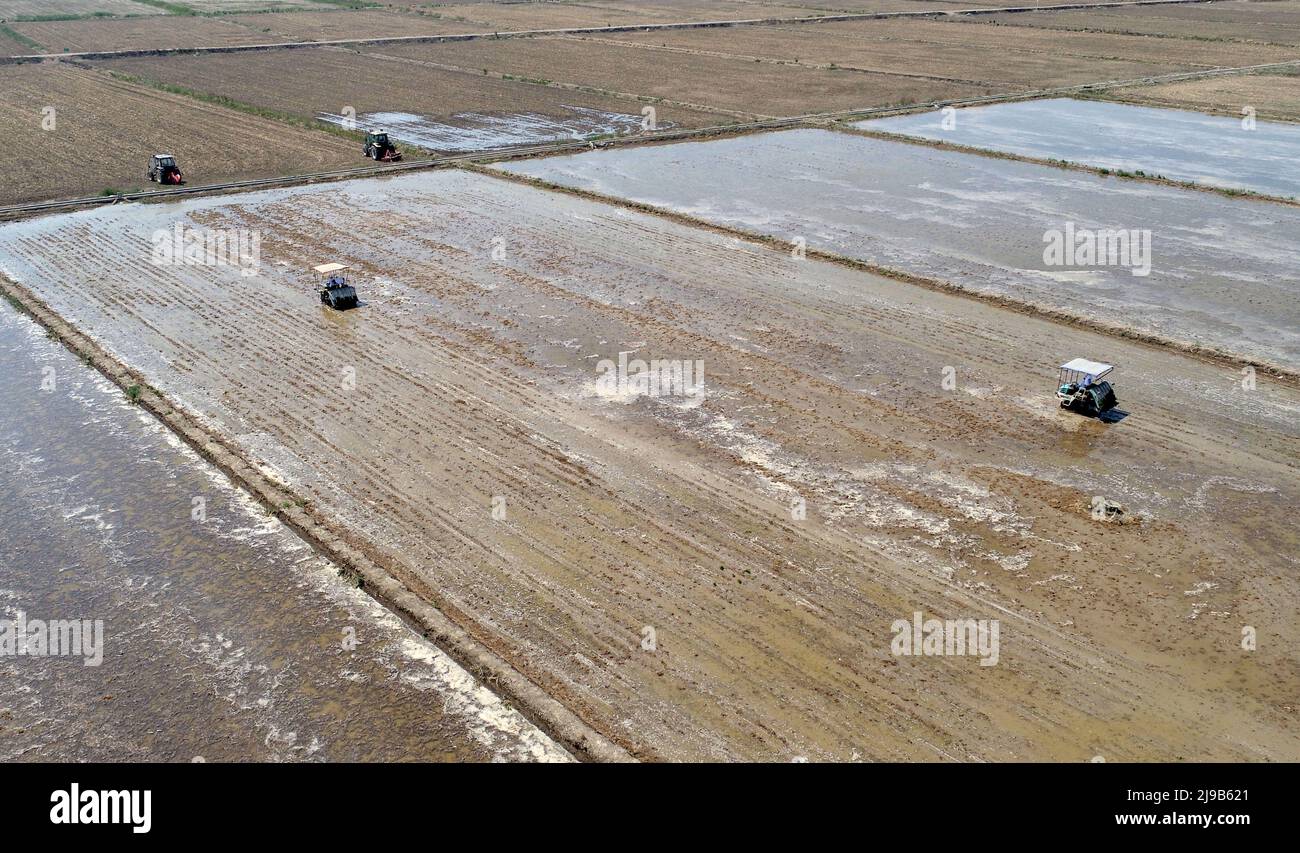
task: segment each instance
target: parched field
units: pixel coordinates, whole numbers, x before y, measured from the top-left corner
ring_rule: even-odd
[[[273,42],[283,40],[270,34],[261,33],[224,18],[157,16],[96,20],[48,21],[11,24],[14,30],[40,43],[44,50],[25,50],[21,53],[49,53],[223,46]]]
[[[0,56],[11,56],[24,55],[38,52],[43,48],[39,45],[29,44],[21,38],[17,37],[0,27]]]
[[[1295,0],[1272,0],[1265,2],[1247,1],[1115,9],[1006,14],[980,17],[971,21],[992,22],[1019,27],[1042,27],[1052,29],[1077,29],[1119,33],[1159,35],[1191,39],[1300,45],[1300,3]]]
[[[299,128],[112,79],[103,73],[53,62],[37,65],[0,66],[0,127],[8,140],[39,140],[39,144],[9,145],[0,154],[0,170],[7,178],[0,190],[0,203],[9,204],[31,200],[94,195],[106,189],[127,190],[148,186],[146,173],[152,152],[175,153],[190,183],[201,183],[312,172],[358,164],[358,144],[332,135]],[[41,129],[46,107],[54,108],[55,129]]]
[[[203,13],[218,12],[278,10],[286,9],[339,10],[339,4],[323,0],[174,0],[178,4]]]
[[[445,70],[415,61],[399,61],[340,49],[312,48],[283,52],[112,60],[101,63],[101,67],[234,99],[306,118],[315,118],[323,113],[338,114],[350,105],[358,114],[401,111],[445,122],[464,112],[510,115],[526,113],[564,117],[563,105],[639,115],[643,104],[635,99],[610,97],[501,79],[497,76]],[[727,122],[727,117],[687,108],[658,105],[658,120],[691,127]],[[272,78],[276,86],[262,85]]]
[[[277,41],[319,41],[447,34],[480,31],[480,27],[433,16],[403,13],[396,11],[363,9],[326,12],[298,12],[232,16],[229,20],[264,35],[275,36]]]
[[[1006,760],[1297,760],[1295,526],[1298,393],[1262,379],[1247,392],[1235,370],[1060,326],[625,210],[466,172],[444,171],[173,204],[127,205],[0,226],[4,270],[299,492],[312,509],[609,736],[646,758]],[[254,228],[262,235],[260,274],[245,278],[235,268],[154,266],[151,235],[176,225]],[[981,667],[976,657],[894,657],[891,623],[923,617],[1000,619],[999,663]],[[1076,355],[1108,356],[1122,366],[1120,394],[1129,418],[1108,426],[1060,412],[1052,396],[1056,363]],[[601,389],[596,363],[618,355],[703,361],[702,396],[634,397]],[[351,264],[364,306],[341,316],[320,308],[309,267],[328,258]],[[1091,519],[1093,495],[1121,500],[1140,521],[1119,526]],[[1240,648],[1243,624],[1270,640],[1251,653]],[[115,288],[86,288],[87,276],[116,281]]]
[[[1113,100],[1226,114],[1241,117],[1246,107],[1253,107],[1258,118],[1300,121],[1300,72],[1293,74],[1269,74],[1236,76],[1118,89],[1108,92],[1106,97]]]
[[[387,45],[375,51],[388,55],[448,63],[467,69],[486,68],[497,72],[705,106],[740,114],[782,116],[910,103],[990,93],[991,88],[967,83],[888,74],[814,68],[695,53],[662,53],[598,40],[569,38],[531,38],[502,41],[479,41],[442,45]]]
[[[1014,29],[912,21],[871,21],[792,27],[756,27],[739,30],[697,30],[599,36],[602,42],[657,51],[649,55],[660,64],[677,63],[701,53],[741,60],[759,57],[822,67],[832,64],[844,69],[930,76],[998,87],[1002,90],[1132,78],[1191,69],[1212,64],[1211,50],[1159,50],[1160,44],[1149,50],[1144,42],[1162,40],[1105,36],[1120,43],[1098,46],[1096,37],[1084,36],[1087,44],[1071,44],[1068,36],[1053,50],[1034,39],[1026,48]],[[1285,48],[1264,49],[1266,56],[1291,59]],[[967,33],[984,38],[962,38]]]
[[[589,4],[521,3],[450,4],[429,7],[429,11],[449,19],[476,23],[491,31],[499,31],[614,26],[644,23],[651,24],[696,21],[729,20],[745,20],[761,18],[810,17],[832,13],[797,6],[756,4],[726,0],[689,0],[682,3],[593,3]]]
[[[12,21],[27,17],[42,17],[56,15],[65,15],[88,16],[96,13],[118,15],[152,15],[159,14],[161,10],[157,7],[131,0],[0,0],[0,20]]]
[[[930,45],[958,45],[992,52],[1005,63],[1018,64],[1023,56],[1036,54],[1074,60],[1137,61],[1183,66],[1188,68],[1234,66],[1284,61],[1300,57],[1300,50],[1280,45],[1245,45],[1206,40],[1166,38],[1151,36],[1064,30],[1045,31],[1035,27],[1013,27],[984,23],[984,16],[943,21],[909,20],[834,23],[816,31],[832,45],[840,34],[854,42],[883,40],[903,42],[912,45],[918,55],[924,55]],[[810,33],[814,32],[804,27],[781,27],[784,31]],[[994,68],[991,57],[983,62]]]

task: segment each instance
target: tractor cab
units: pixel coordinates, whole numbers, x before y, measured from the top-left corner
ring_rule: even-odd
[[[170,154],[154,154],[151,158],[148,174],[149,180],[156,183],[178,185],[183,183],[183,176],[174,156]]]
[[[1091,417],[1097,417],[1119,404],[1109,377],[1115,369],[1113,365],[1081,358],[1076,358],[1061,365],[1059,369],[1057,395],[1061,408]]]
[[[355,288],[347,282],[345,277],[341,272],[347,268],[345,264],[335,263],[329,263],[315,266],[313,270],[327,277],[319,292],[319,296],[321,303],[335,310],[346,310],[358,306],[358,300]]]
[[[366,156],[376,161],[396,161],[401,160],[402,156],[391,141],[386,130],[367,131],[363,151]]]

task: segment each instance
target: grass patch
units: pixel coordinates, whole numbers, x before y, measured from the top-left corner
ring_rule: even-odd
[[[166,0],[133,0],[135,2],[161,9],[170,14],[177,15],[193,15],[197,14],[196,10],[178,3],[170,2]]]
[[[16,311],[21,314],[26,315],[31,314],[26,306],[14,295],[5,291],[3,294],[5,301]]]
[[[120,17],[113,13],[101,11],[85,13],[68,13],[25,15],[17,16],[11,19],[14,22],[52,22],[86,20],[102,18],[115,18]],[[121,17],[141,17],[136,15],[126,15]]]
[[[142,391],[141,386],[137,384],[132,384],[125,389],[126,396],[131,404],[138,404]]]
[[[14,30],[6,24],[0,23],[0,33],[30,49],[38,51],[45,51],[45,47],[32,39]]]
[[[224,96],[203,92],[145,77],[110,71],[112,77],[123,81],[190,98],[281,123],[328,133],[353,141],[364,142],[364,132],[346,128],[316,119],[262,107]]]

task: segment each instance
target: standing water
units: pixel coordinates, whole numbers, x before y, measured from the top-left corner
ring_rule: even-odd
[[[6,305],[0,304],[0,490],[0,636],[0,720],[0,761],[297,760],[565,761],[568,754],[385,608],[339,578],[335,568],[99,375]],[[19,624],[33,637],[54,620],[84,620],[82,643],[55,656],[32,641],[20,655],[14,633]]]

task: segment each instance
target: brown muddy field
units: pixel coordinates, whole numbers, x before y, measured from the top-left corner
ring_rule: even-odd
[[[633,98],[619,98],[535,85],[490,74],[446,70],[418,58],[425,55],[446,62],[448,45],[411,52],[392,45],[364,54],[338,48],[313,48],[290,51],[106,60],[96,64],[100,67],[230,98],[312,120],[322,113],[338,113],[349,105],[359,113],[402,111],[443,120],[462,112],[511,114],[527,112],[559,116],[561,104],[638,115],[643,104]],[[658,118],[689,128],[723,123],[727,117],[692,109],[660,104]],[[276,81],[274,88],[260,84],[269,78]]]
[[[536,79],[700,105],[739,114],[785,116],[978,95],[992,91],[989,87],[915,77],[762,63],[748,59],[692,53],[663,53],[595,40],[560,37],[471,42],[443,45],[392,45],[377,49],[388,55],[443,62],[470,69],[484,68]]]
[[[1225,77],[1112,90],[1105,95],[1108,99],[1147,105],[1170,107],[1241,116],[1245,107],[1253,107],[1258,118],[1300,121],[1300,73],[1294,74],[1266,74]]]
[[[0,170],[7,178],[0,192],[0,203],[94,195],[109,187],[118,191],[148,187],[147,171],[150,155],[157,152],[175,153],[189,183],[202,183],[313,172],[361,163],[359,146],[351,140],[292,126],[113,79],[107,73],[56,63],[37,65],[0,66],[0,130],[7,139],[39,140],[39,145],[9,145],[0,154]],[[53,130],[41,129],[47,106],[55,108]]]
[[[128,205],[0,226],[5,271],[357,536],[411,585],[608,735],[646,758],[1015,760],[1300,759],[1295,713],[1297,500],[1300,393],[1262,377],[1248,390],[1235,369],[1050,323],[610,206],[471,173],[445,171],[164,205]],[[1000,662],[983,668],[975,657],[894,657],[889,626],[919,610],[928,617],[1001,619]],[[155,266],[151,235],[177,224],[256,229],[263,237],[256,276],[225,266]],[[1124,420],[1107,425],[1060,412],[1052,398],[1057,362],[1081,354],[1118,362]],[[703,394],[637,398],[600,387],[596,362],[619,354],[704,361]],[[340,316],[319,307],[309,266],[329,260],[349,263],[364,305]],[[1125,503],[1133,524],[1094,521],[1089,504],[1098,494]],[[86,276],[113,276],[117,287],[86,289]],[[1258,651],[1241,649],[1244,626],[1258,630]]]

